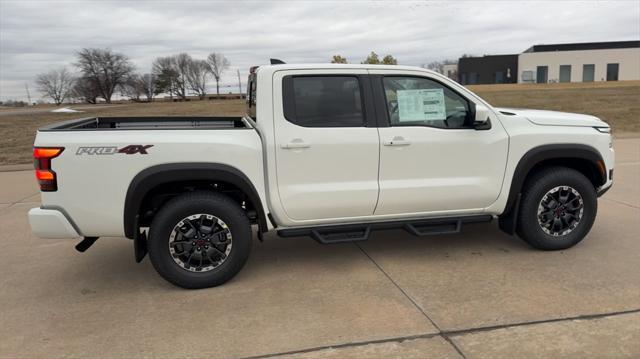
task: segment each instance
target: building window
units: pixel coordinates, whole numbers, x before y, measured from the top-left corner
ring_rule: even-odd
[[[523,71],[522,74],[522,81],[525,82],[534,82],[534,75],[533,71]]]
[[[564,83],[572,82],[571,81],[571,65],[560,65],[559,70],[559,82]]]
[[[467,83],[467,74],[465,73],[461,73],[460,76],[460,80],[461,84],[466,85]]]
[[[613,63],[611,64],[607,64],[607,75],[606,80],[609,81],[618,81],[619,69],[619,64],[617,63]]]
[[[594,75],[595,73],[595,65],[593,64],[584,64],[583,67],[583,72],[582,81],[585,82],[593,82],[595,77]]]
[[[499,84],[504,83],[504,72],[502,71],[496,71],[494,77],[494,83],[495,83]]]
[[[548,81],[548,66],[537,66],[536,75],[536,82],[539,83],[547,83]]]

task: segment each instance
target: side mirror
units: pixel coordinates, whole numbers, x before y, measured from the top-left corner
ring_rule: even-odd
[[[486,106],[482,105],[475,105],[474,110],[473,127],[477,130],[487,130],[491,128],[491,124],[490,117],[491,111]]]

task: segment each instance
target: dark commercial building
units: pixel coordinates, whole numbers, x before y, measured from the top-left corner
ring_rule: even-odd
[[[462,85],[508,83],[517,83],[518,65],[518,54],[511,55],[486,55],[482,57],[463,57],[458,60],[458,80]]]

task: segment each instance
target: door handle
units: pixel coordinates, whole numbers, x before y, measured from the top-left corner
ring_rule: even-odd
[[[383,145],[388,146],[407,146],[411,144],[412,143],[404,138],[405,137],[399,136],[395,136],[392,140],[386,141],[383,142]]]
[[[305,142],[301,139],[295,139],[290,142],[285,144],[282,144],[281,147],[283,149],[300,149],[312,147],[311,146],[310,144]]]

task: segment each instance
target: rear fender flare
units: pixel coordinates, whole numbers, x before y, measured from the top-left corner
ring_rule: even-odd
[[[217,181],[231,183],[243,191],[255,209],[257,214],[258,224],[260,232],[268,232],[265,212],[259,195],[249,178],[241,171],[229,165],[210,163],[194,163],[176,163],[153,166],[142,171],[133,178],[128,188],[125,200],[123,221],[125,237],[133,239],[136,229],[136,217],[139,213],[143,201],[146,195],[157,186],[174,182],[200,180],[216,182]]]

